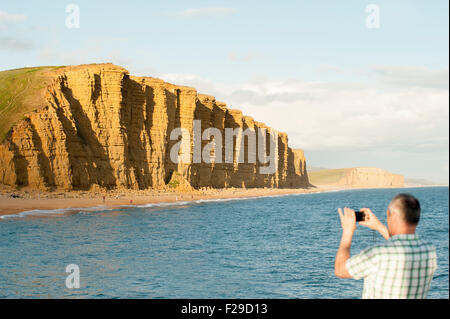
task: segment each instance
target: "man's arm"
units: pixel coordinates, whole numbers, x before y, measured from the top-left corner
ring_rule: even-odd
[[[343,229],[340,245],[336,256],[335,263],[335,275],[340,278],[352,278],[346,267],[346,262],[350,257],[350,249],[353,235],[356,228],[356,219],[354,210],[348,208],[344,208],[344,213],[339,207],[338,212],[340,217],[342,229]]]

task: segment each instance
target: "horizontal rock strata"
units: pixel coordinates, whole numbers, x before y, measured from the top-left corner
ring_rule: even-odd
[[[404,178],[402,175],[394,174],[382,169],[373,167],[354,167],[356,168],[332,169],[326,169],[309,172],[309,177],[312,184],[319,186],[327,185],[328,186],[348,187],[355,188],[387,187],[404,187]]]
[[[224,103],[216,101],[214,97],[200,94],[193,88],[170,84],[155,78],[130,76],[127,70],[111,64],[101,64],[61,68],[54,72],[54,78],[46,90],[43,105],[38,105],[36,111],[25,114],[22,120],[15,124],[0,147],[0,184],[39,189],[89,190],[96,189],[143,189],[164,187],[171,179],[173,173],[177,172],[195,188],[208,187],[220,188],[229,187],[269,187],[296,188],[309,186],[305,158],[302,150],[294,150],[288,147],[288,136],[279,132],[275,150],[279,162],[274,174],[260,174],[261,163],[237,162],[236,158],[242,147],[240,143],[234,143],[233,162],[209,163],[193,161],[193,146],[189,155],[191,161],[174,163],[170,157],[170,151],[178,140],[170,140],[170,134],[174,128],[182,127],[193,137],[194,121],[200,119],[202,132],[208,128],[217,128],[225,137],[225,128],[257,129],[266,128],[268,133],[273,130],[236,110],[228,109]],[[247,150],[248,139],[244,138],[244,158],[252,157]],[[201,142],[202,148],[211,141],[205,140]]]

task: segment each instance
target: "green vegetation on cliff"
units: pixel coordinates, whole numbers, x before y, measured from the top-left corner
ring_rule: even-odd
[[[346,168],[341,168],[343,169],[324,169],[313,171],[309,171],[308,174],[309,180],[311,184],[316,185],[324,185],[337,183],[340,180],[348,173],[350,169]]]
[[[23,68],[4,71],[0,71],[0,142],[2,142],[13,125],[22,118],[24,114],[40,107],[42,103],[40,102],[43,94],[40,94],[47,85],[47,71],[53,70],[60,67],[50,67],[37,67]]]

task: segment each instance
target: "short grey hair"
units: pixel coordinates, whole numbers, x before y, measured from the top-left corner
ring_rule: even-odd
[[[419,223],[421,210],[420,204],[417,198],[412,195],[404,193],[400,193],[394,197],[391,201],[389,205],[389,210],[392,211],[396,210],[401,213],[404,219],[408,224],[412,225],[416,225]]]

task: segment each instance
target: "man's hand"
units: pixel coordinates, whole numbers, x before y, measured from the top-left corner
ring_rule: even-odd
[[[352,209],[345,207],[343,212],[341,208],[338,208],[338,212],[340,217],[341,225],[341,226],[343,230],[343,234],[349,234],[353,235],[354,232],[356,228],[356,220],[355,211]]]
[[[335,275],[340,278],[351,278],[351,276],[346,268],[346,262],[350,257],[350,248],[353,235],[356,228],[356,220],[355,211],[349,208],[344,208],[344,212],[340,207],[338,211],[340,217],[342,229],[343,229],[342,236],[339,248],[336,256],[335,265]]]
[[[376,231],[380,232],[380,233],[385,239],[389,239],[389,232],[387,228],[376,216],[369,208],[362,208],[359,210],[365,213],[365,220],[358,223],[361,225],[369,228]]]

